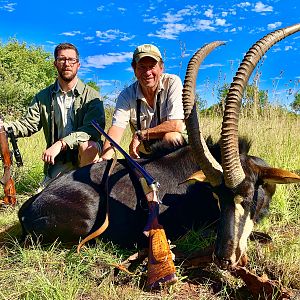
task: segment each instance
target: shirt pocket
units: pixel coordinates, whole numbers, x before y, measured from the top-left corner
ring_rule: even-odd
[[[149,120],[148,122],[148,117],[145,113],[141,113],[140,116],[140,121],[141,129],[145,129],[148,128]],[[132,115],[130,121],[133,127],[137,129],[136,130],[138,129],[138,119],[136,115]]]

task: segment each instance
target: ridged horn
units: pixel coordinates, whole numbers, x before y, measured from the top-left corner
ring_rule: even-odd
[[[290,35],[300,30],[300,23],[271,32],[258,41],[248,50],[241,63],[230,87],[225,102],[225,108],[222,125],[221,140],[222,164],[224,172],[224,178],[226,186],[230,188],[233,188],[239,185],[244,179],[245,175],[240,162],[238,144],[238,121],[243,93],[247,83],[254,69],[261,58],[273,45]]]
[[[206,177],[212,186],[216,186],[221,184],[223,171],[221,166],[214,158],[211,154],[202,135],[199,124],[198,119],[195,102],[195,96],[196,80],[201,63],[209,53],[217,47],[225,43],[221,41],[215,41],[204,46],[197,51],[190,60],[188,65],[184,82],[182,100],[184,109],[185,119],[189,140],[197,162],[203,171]]]

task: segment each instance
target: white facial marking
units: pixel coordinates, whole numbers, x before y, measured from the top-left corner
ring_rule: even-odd
[[[234,239],[234,249],[236,249],[236,252],[232,254],[231,258],[230,258],[233,265],[236,265],[240,259],[242,255],[246,252],[247,246],[247,240],[252,231],[254,224],[252,220],[250,219],[250,215],[248,215],[240,238],[239,240],[238,235],[240,231],[239,225],[240,221],[244,218],[245,214],[245,210],[241,204],[243,201],[243,197],[242,197],[238,195],[234,198],[235,206],[235,218]]]
[[[240,204],[243,202],[243,198],[239,195],[238,195],[234,197],[235,209],[235,225],[234,232],[233,249],[238,249],[239,247],[239,236],[238,236],[240,231],[239,228],[239,224],[245,213],[243,206]],[[232,263],[236,263],[237,261],[237,256],[242,255],[239,253],[235,253],[238,251],[234,251],[236,252],[233,252],[230,258],[230,259]]]

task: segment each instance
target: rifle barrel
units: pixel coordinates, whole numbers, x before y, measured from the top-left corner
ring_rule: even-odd
[[[154,184],[158,186],[159,185],[151,175],[138,163],[131,157],[130,156],[126,151],[109,136],[99,125],[95,120],[90,121],[95,128],[97,130],[114,146],[127,160],[146,180],[149,186]]]

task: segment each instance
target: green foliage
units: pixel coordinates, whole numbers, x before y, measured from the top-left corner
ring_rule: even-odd
[[[300,92],[297,92],[294,97],[294,101],[291,103],[291,107],[294,111],[299,112],[300,112]]]
[[[248,84],[245,88],[244,94],[242,98],[242,102],[241,109],[243,115],[252,116],[263,115],[269,111],[270,105],[268,101],[268,92],[264,90],[260,90],[257,85],[253,84]],[[201,111],[203,113],[207,115],[217,115],[222,116],[225,108],[225,100],[229,91],[230,86],[227,82],[223,86],[218,89],[218,102],[210,107]],[[286,110],[283,112],[286,113]]]
[[[268,106],[268,95],[267,91],[263,90],[260,90],[256,84],[247,84],[246,87],[244,91],[244,95],[242,101],[242,111],[244,115],[251,116],[256,116],[263,113],[265,108]]]
[[[56,71],[53,65],[52,54],[44,51],[41,47],[27,46],[26,43],[19,43],[16,39],[12,39],[6,44],[0,43],[0,111],[5,114],[12,114],[18,112],[23,112],[34,96],[37,92],[53,82],[56,76]]]
[[[100,88],[97,84],[97,83],[93,81],[89,81],[85,83],[90,86],[96,90],[96,91],[100,92]]]
[[[225,83],[218,91],[218,101],[219,99],[217,106],[219,111],[223,113],[225,106],[225,101],[227,94],[228,94],[230,85],[227,83]]]

